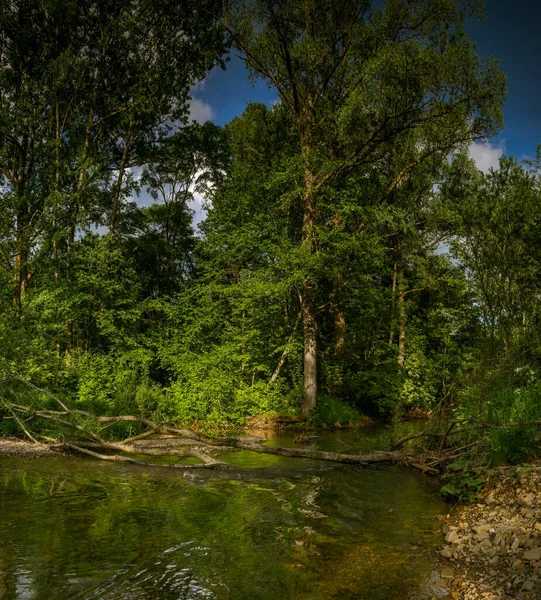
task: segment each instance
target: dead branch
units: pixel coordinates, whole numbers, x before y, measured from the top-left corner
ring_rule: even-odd
[[[140,465],[145,467],[178,468],[188,469],[197,468],[231,469],[232,466],[222,462],[216,461],[212,463],[184,464],[168,464],[152,463],[141,461],[121,455],[108,455],[96,452],[74,444],[65,442],[49,446],[54,449],[62,449],[67,448],[80,453],[85,454],[104,461],[123,462]]]
[[[121,443],[104,442],[100,443],[87,442],[85,443],[79,443],[79,447],[109,450],[114,450],[131,454],[147,455],[160,457],[165,456],[173,456],[181,458],[196,458],[200,460],[205,464],[210,465],[222,462],[218,461],[206,453],[196,450],[189,450],[174,448],[148,448],[132,446]]]
[[[209,437],[188,429],[181,429],[165,425],[160,425],[148,419],[131,415],[109,416],[98,416],[86,411],[78,409],[71,410],[63,405],[63,410],[37,410],[18,404],[8,403],[11,411],[26,415],[27,422],[33,418],[46,419],[81,433],[93,441],[66,441],[49,444],[52,449],[69,449],[101,460],[126,462],[151,467],[202,468],[231,469],[235,467],[212,457],[196,446],[219,448],[223,452],[235,449],[241,449],[257,453],[362,466],[374,464],[400,464],[421,470],[426,473],[436,473],[434,468],[423,464],[417,459],[401,451],[377,452],[366,454],[345,454],[318,450],[313,448],[303,449],[263,445],[264,439],[250,436]],[[145,427],[146,431],[120,442],[108,442],[93,431],[76,422],[81,417],[97,424],[108,423],[135,422]],[[173,436],[177,445],[197,445],[190,448],[167,447],[163,448],[142,448],[132,442],[154,434]],[[194,457],[201,461],[201,464],[181,464],[169,465],[145,462],[125,455],[125,454],[144,455],[157,457],[174,456],[181,458]],[[111,455],[111,451],[118,453]]]
[[[404,437],[400,439],[391,447],[391,451],[397,450],[399,448],[408,441],[429,435],[425,432],[416,432],[418,433],[411,434]]]

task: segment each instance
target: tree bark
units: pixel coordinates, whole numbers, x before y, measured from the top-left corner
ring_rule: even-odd
[[[305,419],[317,404],[317,322],[316,318],[315,293],[313,282],[307,281],[304,286],[303,299],[303,319],[304,341],[304,399],[302,409],[302,415]]]
[[[404,272],[402,267],[400,267],[398,276],[399,280],[398,287],[399,322],[398,358],[398,362],[399,370],[402,371],[405,361],[406,326],[405,294],[405,285]]]
[[[117,183],[115,188],[111,218],[109,230],[112,235],[115,235],[120,209],[120,199],[122,190],[122,186],[126,167],[128,163],[128,160],[132,138],[133,122],[130,122],[125,142],[125,144],[119,168]]]
[[[315,282],[310,274],[304,281],[302,299],[303,332],[304,342],[304,398],[302,408],[302,415],[305,419],[317,404],[317,316],[315,294]],[[313,174],[307,166],[305,172],[304,209],[302,233],[302,245],[310,256],[315,250],[314,228],[315,224],[315,211],[313,189]]]
[[[397,279],[398,263],[395,262],[393,265],[393,273],[391,294],[391,320],[389,340],[389,345],[393,345],[394,334],[394,330],[395,300],[397,283]]]
[[[344,313],[339,303],[335,303],[334,312],[334,329],[335,333],[334,354],[335,357],[342,357],[344,354],[346,346],[346,322]]]

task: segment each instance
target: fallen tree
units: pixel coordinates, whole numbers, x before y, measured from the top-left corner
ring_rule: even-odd
[[[183,429],[157,423],[149,419],[132,415],[102,416],[78,409],[71,409],[56,396],[31,384],[20,377],[13,376],[21,383],[40,393],[57,404],[57,409],[44,408],[13,402],[4,397],[0,397],[3,408],[17,424],[24,435],[34,444],[45,445],[56,452],[68,451],[90,456],[100,460],[125,462],[150,467],[192,469],[231,469],[238,468],[219,459],[220,454],[236,450],[245,450],[261,454],[267,454],[295,458],[362,466],[381,464],[397,464],[411,467],[430,474],[439,473],[436,469],[425,464],[417,457],[401,450],[381,451],[364,454],[346,454],[319,450],[314,448],[293,448],[266,445],[263,438],[248,436],[233,436],[211,437],[189,429]],[[100,433],[104,427],[127,422],[133,423],[143,430],[139,433],[120,441],[112,441],[104,438]],[[146,456],[160,459],[169,457],[198,459],[198,463],[178,463],[150,462],[141,458]],[[54,436],[41,434],[43,422],[52,423],[61,433]]]
[[[159,425],[150,420],[130,415],[112,416],[98,416],[86,411],[76,410],[33,410],[22,405],[10,403],[8,408],[17,416],[19,421],[33,419],[47,419],[63,426],[71,428],[80,434],[81,441],[72,440],[68,441],[32,433],[25,427],[24,432],[33,443],[44,444],[55,450],[68,450],[91,456],[102,460],[128,462],[150,467],[231,469],[235,467],[212,456],[217,451],[222,453],[237,450],[248,450],[256,453],[363,466],[381,463],[401,464],[412,467],[427,473],[438,473],[435,469],[423,464],[413,456],[401,451],[381,451],[364,454],[347,454],[324,451],[312,448],[293,448],[265,445],[263,438],[248,436],[209,437],[189,429],[180,429],[164,425]],[[112,442],[104,439],[97,433],[91,429],[71,420],[74,417],[82,417],[96,423],[119,423],[128,421],[137,423],[146,428],[141,434],[118,442]],[[156,463],[135,459],[126,455],[134,455],[159,457],[197,458],[201,463],[178,463],[174,464]],[[167,439],[167,444],[159,447],[149,447],[141,442],[148,441],[151,436],[161,439]]]

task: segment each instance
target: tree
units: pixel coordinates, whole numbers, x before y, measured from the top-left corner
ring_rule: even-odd
[[[12,272],[14,305],[20,311],[25,288],[36,270],[31,264],[35,254],[48,255],[56,264],[55,279],[63,275],[70,282],[74,243],[77,229],[87,229],[91,222],[106,223],[113,235],[117,232],[129,168],[141,164],[142,150],[187,120],[190,87],[216,63],[224,50],[223,33],[210,13],[217,8],[217,2],[159,2],[121,0],[105,3],[92,0],[62,2],[58,0],[20,1],[0,4],[0,157],[7,190],[2,197],[5,207],[2,246],[3,266]]]
[[[290,111],[296,131],[300,181],[297,185],[298,211],[302,229],[301,249],[307,258],[302,293],[302,315],[304,335],[304,390],[303,415],[307,416],[317,402],[317,313],[316,298],[320,275],[314,270],[312,256],[322,252],[320,230],[323,224],[321,205],[329,189],[352,176],[378,168],[397,146],[404,150],[396,159],[396,179],[390,183],[391,189],[427,158],[434,155],[444,157],[461,144],[495,133],[501,125],[501,107],[505,91],[504,79],[493,60],[480,62],[463,30],[464,20],[477,12],[473,4],[458,5],[454,0],[389,1],[379,11],[367,0],[298,1],[272,0],[245,1],[240,0],[227,7],[223,22],[254,76],[260,76],[277,90],[280,100]]]

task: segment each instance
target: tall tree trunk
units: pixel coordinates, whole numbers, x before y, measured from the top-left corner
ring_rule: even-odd
[[[406,326],[405,294],[405,285],[404,272],[402,267],[400,266],[398,276],[398,295],[399,317],[399,329],[398,352],[398,362],[399,370],[402,370],[404,365],[405,359]]]
[[[15,243],[15,253],[13,265],[13,301],[16,311],[20,311],[22,307],[23,296],[28,276],[28,244],[29,210],[25,195],[25,186],[21,176],[17,189],[17,193],[19,197],[16,222]]]
[[[20,312],[27,277],[28,261],[28,230],[30,218],[29,211],[30,209],[26,195],[28,190],[26,173],[28,165],[28,150],[30,133],[28,123],[29,122],[25,121],[16,164],[14,181],[17,200],[16,235],[16,239],[13,276],[13,283],[14,305],[16,310]],[[25,85],[24,91],[26,97],[28,94],[28,85]]]
[[[302,409],[302,416],[306,418],[317,403],[317,325],[315,295],[315,289],[312,281],[305,281],[304,284],[302,309],[303,317],[304,343],[304,399]]]
[[[17,225],[15,257],[14,258],[13,283],[13,303],[16,310],[20,311],[22,304],[22,298],[24,289],[24,285],[26,265],[26,253],[19,225]]]
[[[113,205],[109,229],[111,234],[115,235],[120,209],[120,200],[123,181],[129,155],[133,128],[133,124],[131,121],[129,127],[127,134],[124,148],[119,168],[117,183],[115,189],[113,201]]]
[[[391,319],[389,341],[389,345],[393,345],[394,331],[395,299],[396,293],[397,279],[398,263],[395,262],[393,265],[392,293],[391,300]]]
[[[305,279],[303,286],[302,305],[304,344],[304,399],[302,409],[302,416],[306,418],[317,403],[317,316],[315,294],[315,283],[311,275]],[[310,255],[315,251],[314,226],[315,212],[313,190],[313,175],[307,167],[305,173],[305,189],[302,240],[303,246]]]
[[[334,357],[341,357],[344,355],[346,344],[346,322],[344,313],[339,303],[337,302],[334,308],[334,330],[335,334],[334,353]]]

